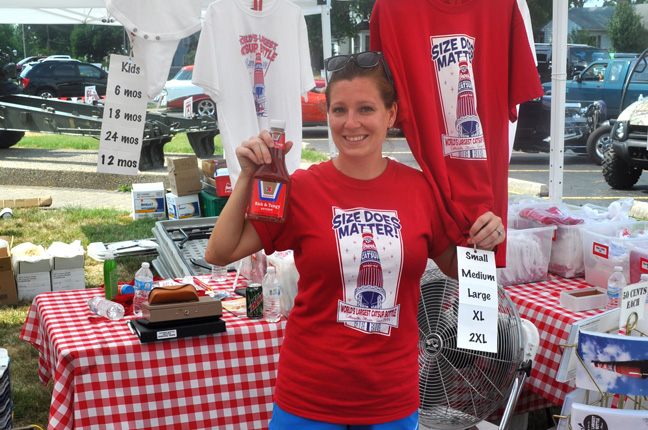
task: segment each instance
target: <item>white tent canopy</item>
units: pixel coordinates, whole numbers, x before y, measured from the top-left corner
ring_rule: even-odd
[[[114,19],[106,9],[104,0],[0,0],[0,24],[81,24],[104,25],[122,25]],[[289,0],[300,6],[304,15],[322,14],[322,33],[325,59],[331,55],[331,42],[330,15],[327,5],[318,5],[318,0]],[[202,14],[203,18],[208,6],[214,0],[202,0]]]
[[[120,25],[120,23],[113,19],[105,8],[104,0],[1,0],[0,5],[0,24],[81,24]],[[322,13],[322,6],[317,5],[317,0],[290,0],[300,6],[305,16]],[[214,0],[203,0],[203,16],[208,5]]]

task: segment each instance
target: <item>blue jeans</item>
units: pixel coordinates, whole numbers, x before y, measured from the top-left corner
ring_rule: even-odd
[[[419,430],[418,417],[418,411],[409,416],[402,419],[381,424],[365,425],[353,425],[335,424],[303,418],[284,411],[274,402],[272,418],[269,425],[269,430]]]

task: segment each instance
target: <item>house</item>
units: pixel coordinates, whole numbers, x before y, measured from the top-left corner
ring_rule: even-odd
[[[606,30],[608,21],[612,18],[615,8],[610,5],[605,7],[597,7],[573,8],[568,11],[568,35],[575,30],[587,30],[591,36],[595,38],[594,46],[609,49],[611,48],[611,43]],[[536,42],[552,43],[552,36],[553,24],[550,20],[549,22],[536,31],[534,36]],[[643,25],[648,29],[648,4],[634,4],[632,6],[635,12],[641,16]]]

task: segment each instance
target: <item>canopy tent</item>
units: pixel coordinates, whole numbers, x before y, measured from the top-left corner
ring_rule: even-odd
[[[122,25],[114,19],[106,9],[104,0],[1,0],[0,5],[0,24],[81,24],[104,25]],[[318,5],[318,0],[289,0],[300,6],[304,15],[322,14],[322,34],[325,59],[331,55],[331,37],[329,5]],[[202,14],[203,18],[208,6],[214,0],[202,0]],[[330,4],[330,0],[325,3]]]
[[[105,8],[104,0],[1,0],[0,5],[0,24],[83,24],[120,25],[120,23],[114,20]],[[289,0],[301,7],[305,16],[322,13],[322,6],[318,5],[316,0]],[[203,15],[208,5],[214,0],[203,0]]]

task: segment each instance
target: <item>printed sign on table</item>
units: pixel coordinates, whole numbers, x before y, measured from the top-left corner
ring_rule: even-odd
[[[100,102],[100,98],[96,90],[96,86],[86,86],[85,89],[85,103],[88,104],[92,104],[95,100]]]
[[[146,121],[147,93],[147,81],[143,65],[137,62],[137,59],[113,54],[110,59],[108,84],[102,123],[97,171],[103,173],[108,173],[128,175],[137,175],[141,150],[143,143],[144,126]]]
[[[193,96],[186,98],[183,105],[184,109],[183,110],[185,119],[186,118],[191,118],[193,115]]]
[[[648,295],[648,282],[639,282],[641,283],[632,284],[624,287],[621,293],[621,312],[619,324],[620,328],[626,326],[629,317],[633,312],[637,314],[637,320],[640,320],[644,318],[644,313],[647,295]]]
[[[493,252],[463,247],[457,247],[459,291],[458,330],[457,346],[461,348],[489,352],[497,352],[498,289],[497,289],[495,260]]]

